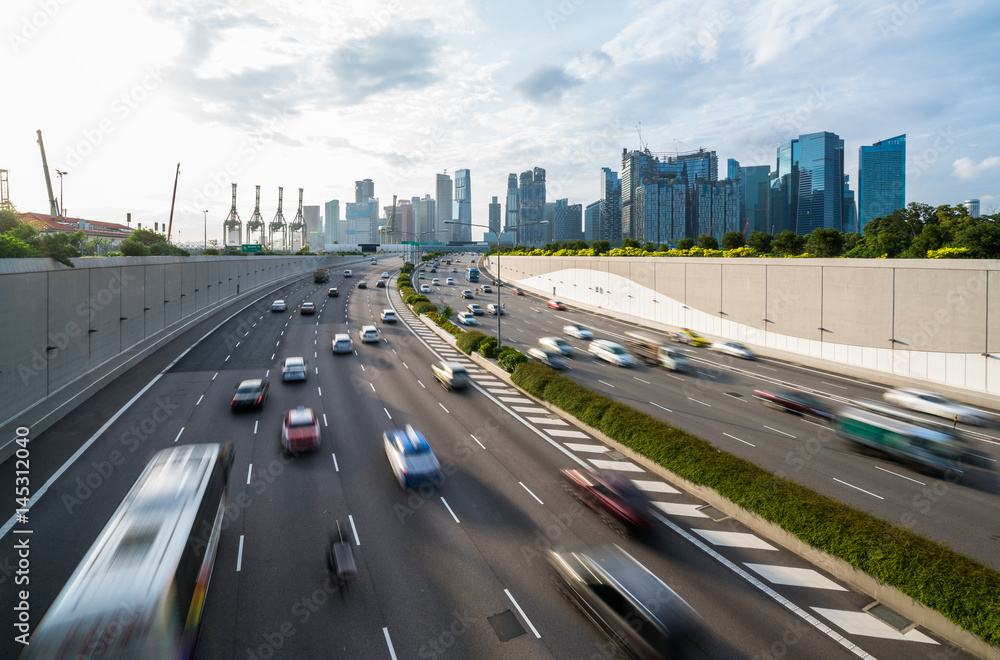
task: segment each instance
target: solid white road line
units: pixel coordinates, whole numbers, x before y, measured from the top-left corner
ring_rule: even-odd
[[[238,553],[237,564],[236,568],[237,572],[241,572],[242,560],[243,549],[244,543],[244,535],[241,535],[240,537]]]
[[[884,501],[885,498],[876,494],[836,478],[833,478],[833,480],[852,488],[870,495]]]
[[[382,631],[383,631],[390,655],[392,660],[397,660],[397,657],[395,653],[387,627],[383,627]]]
[[[518,482],[538,503],[544,505],[544,503],[522,482]]]
[[[174,440],[174,443],[176,443],[179,439],[184,431],[185,427],[182,427],[178,433]]]
[[[356,545],[360,548],[360,542],[354,521],[352,515],[349,515],[349,519],[351,526],[355,539]]]
[[[459,519],[457,517],[451,508],[442,496],[441,498],[440,498],[442,502],[452,516],[456,523],[460,523]]]
[[[520,614],[522,618],[536,636],[536,639],[540,639],[540,635],[537,630],[526,616],[524,612],[520,606],[511,594],[508,589],[504,588],[505,593],[514,605]]]
[[[249,485],[251,481],[252,469],[252,463],[250,463],[248,467],[247,485]]]

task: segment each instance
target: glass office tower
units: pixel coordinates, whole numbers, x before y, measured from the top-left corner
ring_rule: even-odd
[[[879,141],[870,146],[859,147],[858,192],[857,190],[859,228],[860,232],[869,220],[887,215],[893,211],[905,207],[905,182],[906,136],[902,135]]]
[[[843,213],[844,153],[844,141],[835,134],[827,131],[799,136],[798,189],[797,211],[795,215],[795,232],[801,235],[807,235],[817,228],[827,228],[842,229]]]

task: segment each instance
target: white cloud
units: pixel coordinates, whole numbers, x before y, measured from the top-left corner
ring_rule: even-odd
[[[1000,169],[1000,156],[990,156],[977,163],[967,157],[963,157],[956,160],[952,163],[952,175],[963,180],[971,180],[977,178],[991,170]]]

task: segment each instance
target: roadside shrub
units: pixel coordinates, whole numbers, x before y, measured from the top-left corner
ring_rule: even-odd
[[[497,358],[499,366],[509,373],[513,372],[519,364],[527,362],[527,357],[512,347],[506,347],[499,352]]]
[[[404,298],[404,300],[407,304],[412,306],[417,304],[421,302],[430,302],[426,296],[413,292]]]
[[[457,348],[466,354],[470,354],[479,348],[482,342],[486,339],[492,339],[480,331],[476,330],[471,330],[458,337],[456,344]]]
[[[486,336],[478,347],[479,352],[487,359],[495,359],[499,353],[498,342],[496,338],[491,336]]]
[[[413,304],[412,308],[415,314],[419,315],[424,314],[428,314],[436,312],[437,308],[434,303],[427,301],[420,301]]]

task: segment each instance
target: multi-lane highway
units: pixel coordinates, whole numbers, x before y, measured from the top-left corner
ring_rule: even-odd
[[[542,409],[499,379],[467,362],[475,385],[465,392],[449,392],[434,383],[430,363],[463,357],[403,306],[393,286],[374,288],[379,273],[399,263],[364,263],[347,280],[336,270],[326,285],[303,279],[279,288],[244,307],[230,309],[175,340],[32,442],[32,483],[55,482],[32,507],[31,612],[36,624],[153,452],[176,443],[230,441],[236,448],[225,521],[197,652],[200,658],[344,657],[405,658],[611,657],[604,637],[554,589],[542,552],[546,547],[576,548],[618,544],[674,589],[701,614],[707,634],[701,646],[704,657],[909,658],[946,650],[950,657],[970,657],[917,627],[901,633],[861,610],[871,602],[729,520],[716,521],[699,510],[700,503]],[[669,374],[647,369],[619,370],[586,359],[573,360],[571,376],[607,388],[643,407],[664,406],[676,422],[731,434],[757,448],[767,444],[751,426],[759,420],[799,441],[806,437],[792,422],[738,397],[744,375],[723,364],[675,385]],[[557,473],[568,467],[599,467],[619,471],[640,483],[662,511],[660,526],[645,540],[623,539],[563,491]],[[382,432],[409,424],[424,431],[447,474],[441,488],[403,492],[393,477],[382,446]],[[539,299],[505,297],[504,333],[525,345],[583,315],[548,312]],[[322,442],[318,452],[287,458],[279,448],[281,413],[300,405],[313,408],[321,422]],[[354,548],[359,573],[346,592],[335,588],[326,577],[324,545],[337,524]],[[233,414],[228,403],[240,380],[269,378],[270,395],[262,410]],[[708,413],[728,398],[748,410],[736,433]],[[310,374],[304,383],[281,383],[280,362],[291,355],[305,357]],[[353,336],[355,352],[334,356],[329,345],[334,333],[347,331]],[[358,333],[363,324],[378,325],[381,342],[362,345]],[[816,456],[841,455],[844,463],[859,460],[830,441]],[[0,551],[0,567],[17,565],[9,534]],[[13,658],[20,649],[9,634],[0,640],[0,655]],[[582,320],[611,336],[621,331],[611,320]],[[394,307],[401,320],[393,325],[378,323],[379,310]],[[457,272],[454,287],[435,287],[434,300],[466,287]],[[768,453],[781,460],[793,445],[773,441]],[[11,613],[15,594],[4,586],[0,606]],[[13,465],[0,466],[1,483],[13,484]],[[288,301],[288,312],[269,311],[276,297]],[[304,301],[316,303],[315,316],[297,313]],[[73,452],[96,435],[92,444],[72,461]],[[339,287],[339,297],[326,296],[330,286]]]

